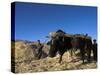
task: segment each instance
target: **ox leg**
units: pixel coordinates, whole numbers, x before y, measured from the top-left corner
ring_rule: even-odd
[[[62,59],[62,56],[64,55],[60,55],[59,63],[61,63]]]
[[[75,51],[78,50],[76,48],[72,48],[71,51],[71,56],[74,56],[75,55]]]
[[[73,62],[74,57],[73,59],[73,52],[74,48],[73,47],[70,51],[71,57]]]
[[[73,55],[73,49],[72,49],[70,50],[69,51],[71,58]]]
[[[82,62],[84,65],[85,53],[84,49],[80,49],[81,57],[81,58],[83,62]]]
[[[74,55],[76,55],[76,53],[75,53],[77,50],[77,48],[75,48],[74,51]]]
[[[87,54],[87,58],[88,62],[91,62],[91,50],[92,49],[88,50]]]
[[[63,51],[61,54],[60,52],[60,56],[59,63],[63,62],[62,61],[62,57],[64,53]]]
[[[71,58],[73,55],[73,48],[71,51]]]

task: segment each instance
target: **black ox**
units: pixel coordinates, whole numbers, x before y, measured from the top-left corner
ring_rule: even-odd
[[[75,48],[80,50],[81,58],[81,59],[83,62],[84,64],[85,57],[85,53],[87,53],[87,59],[90,63],[91,55],[92,42],[91,39],[87,39],[87,37],[86,39],[87,35],[83,37],[85,38],[77,37],[63,36],[61,34],[59,35],[55,36],[57,37],[52,37],[51,40],[49,54],[50,57],[55,57],[57,52],[61,55],[60,56],[59,63],[61,63],[63,54],[67,51],[70,50],[72,50],[72,48]],[[57,30],[59,31],[55,32],[59,34],[59,32],[64,34],[66,33],[61,30]]]

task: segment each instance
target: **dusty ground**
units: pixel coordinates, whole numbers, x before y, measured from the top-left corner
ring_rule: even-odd
[[[33,72],[39,72],[48,71],[52,71],[67,70],[65,71],[69,70],[73,70],[88,69],[96,69],[97,67],[97,66],[96,62],[92,61],[93,62],[89,63],[82,64],[82,61],[81,61],[79,56],[74,55],[73,58],[70,56],[69,52],[67,52],[63,55],[63,59],[61,60],[63,60],[61,64],[58,63],[59,59],[59,55],[57,55],[57,56],[53,58],[47,57],[39,60],[35,60],[34,57],[33,49],[34,51],[34,49],[30,47],[30,44],[26,44],[23,42],[16,42],[15,49],[15,72],[18,73]],[[77,50],[76,55],[78,52]]]

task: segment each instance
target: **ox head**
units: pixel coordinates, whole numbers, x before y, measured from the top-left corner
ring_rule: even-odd
[[[63,37],[59,36],[57,33],[53,32],[54,33],[50,33],[51,39],[47,44],[51,45],[50,46],[50,48],[48,56],[53,57],[55,57],[59,49],[60,44],[62,41]]]
[[[57,42],[55,38],[54,38],[52,39],[51,39],[49,43],[50,47],[50,48],[48,56],[51,57],[55,57],[57,52]]]

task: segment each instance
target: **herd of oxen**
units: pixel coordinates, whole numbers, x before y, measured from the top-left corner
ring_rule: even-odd
[[[80,61],[81,59],[83,64],[84,63],[86,59],[88,61],[86,62],[91,62],[93,58],[94,61],[97,61],[97,44],[95,38],[94,40],[87,34],[84,35],[76,34],[71,35],[73,34],[68,34],[66,33],[62,30],[58,30],[55,32],[51,32],[50,35],[50,41],[47,42],[47,45],[50,45],[50,49],[48,55],[50,57],[55,57],[57,54],[58,52],[60,56],[59,61],[60,64],[62,62],[62,58],[63,54],[67,51],[70,51],[71,56],[73,56],[73,52],[77,51],[78,49],[80,53]],[[38,58],[40,58],[42,54],[42,50],[43,46],[40,42],[40,40],[38,40]],[[90,55],[93,54],[93,56]]]

